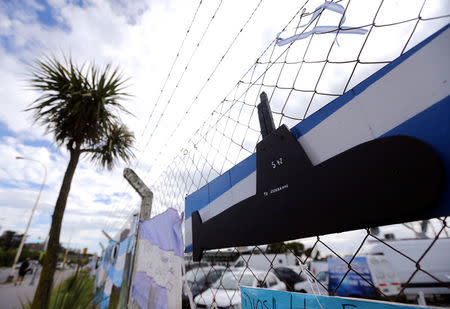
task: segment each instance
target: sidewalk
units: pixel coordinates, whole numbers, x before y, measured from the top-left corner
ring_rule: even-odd
[[[0,309],[22,309],[21,302],[25,303],[32,299],[38,283],[39,277],[40,276],[36,276],[35,282],[33,286],[29,285],[33,275],[26,275],[23,283],[15,287],[13,283],[9,284],[0,284]],[[56,284],[60,282],[64,279],[70,276],[75,270],[65,270],[55,272]]]

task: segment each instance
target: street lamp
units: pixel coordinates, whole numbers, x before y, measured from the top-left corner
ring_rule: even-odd
[[[18,261],[22,251],[23,247],[28,231],[30,225],[34,214],[36,209],[43,189],[46,181],[47,175],[47,169],[45,165],[41,162],[35,159],[18,156],[17,155],[16,159],[21,160],[27,160],[36,162],[40,164],[44,167],[44,173],[45,171],[43,182],[42,182],[40,190],[36,200],[26,227],[25,233],[24,233],[22,238],[16,255],[12,266],[10,274],[7,279],[7,283],[13,281],[14,275],[14,268]]]

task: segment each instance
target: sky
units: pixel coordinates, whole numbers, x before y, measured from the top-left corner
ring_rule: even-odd
[[[187,141],[240,80],[306,1],[216,0],[200,1],[150,1],[100,0],[96,1],[66,0],[0,0],[0,154],[0,232],[7,229],[19,231],[24,230],[44,177],[44,169],[41,164],[28,160],[16,160],[17,156],[38,160],[47,167],[48,175],[43,192],[30,228],[28,241],[33,242],[47,235],[53,209],[68,160],[68,152],[56,146],[51,135],[32,121],[31,114],[25,110],[38,95],[27,82],[30,65],[44,55],[70,55],[76,63],[91,62],[100,66],[110,63],[119,66],[124,76],[130,77],[127,90],[133,96],[122,104],[135,115],[121,118],[136,135],[136,159],[131,165],[147,184],[152,186],[177,153],[184,148]],[[63,222],[61,244],[77,248],[89,247],[91,251],[99,251],[99,242],[107,243],[101,229],[115,236],[127,223],[127,218],[139,208],[140,199],[121,176],[125,164],[120,164],[112,171],[100,170],[86,160],[81,160],[74,177]],[[420,10],[423,17],[448,16],[418,24],[417,33],[408,44],[409,48],[449,22],[450,6],[448,1],[428,0],[422,9],[423,1],[395,0],[384,2],[377,20],[380,24],[415,18]],[[373,61],[393,60],[399,51],[398,36],[410,31],[411,24],[373,33],[369,46],[362,55]],[[345,25],[364,25],[381,1],[362,2],[354,0]],[[340,37],[334,56],[344,58],[356,50],[362,39],[359,35]],[[340,68],[321,82],[329,93],[340,87],[339,76],[347,68]],[[359,81],[385,64],[381,63],[362,70],[357,77]],[[326,50],[318,37],[311,49],[313,54],[318,56]],[[306,12],[311,12],[323,1],[309,1],[305,7]],[[296,117],[275,119],[290,126],[298,122]],[[283,34],[285,38],[296,29],[292,22]],[[293,106],[285,115],[294,114],[302,108]],[[312,67],[306,76],[313,76],[317,70]],[[336,17],[329,16],[327,22],[336,22]],[[293,73],[284,78],[293,81]],[[385,231],[399,231],[398,226]],[[195,14],[195,20],[187,32]],[[341,1],[344,6],[349,1]],[[257,135],[252,138],[256,143]]]

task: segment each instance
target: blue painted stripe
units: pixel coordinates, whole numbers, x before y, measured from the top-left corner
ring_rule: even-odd
[[[231,189],[230,172],[231,171],[227,171],[210,182],[207,186],[208,186],[209,198],[209,202],[213,201],[225,192],[230,189]]]
[[[446,178],[446,183],[441,200],[431,213],[430,217],[446,216],[450,214],[450,96],[447,97],[420,113],[391,130],[382,136],[402,135],[406,135],[415,137],[425,142],[435,149],[442,159],[444,166]]]
[[[256,170],[256,154],[254,153],[247,158],[242,161],[232,168],[230,170],[230,175],[231,185],[233,186],[235,185],[242,180],[247,177]]]
[[[186,197],[185,202],[185,220],[189,219],[194,211],[199,211],[207,205],[216,199],[230,189],[240,181],[247,177],[256,170],[256,154],[252,154],[247,158],[242,161],[223,174],[219,176],[212,181]]]
[[[352,100],[352,99],[395,68],[400,64],[422,48],[450,27],[450,24],[447,25],[390,63],[385,66],[344,94],[331,102],[295,126],[291,128],[291,131],[297,139],[304,135],[339,109]],[[185,211],[186,219],[191,217],[192,212],[200,210],[242,180],[247,177],[256,170],[256,154],[253,154],[235,166],[200,189],[187,196],[185,202]]]
[[[208,185],[206,185],[201,188],[186,197],[185,202],[185,216],[186,220],[191,217],[191,215],[194,211],[198,211],[204,207],[205,205],[209,204],[209,200]]]

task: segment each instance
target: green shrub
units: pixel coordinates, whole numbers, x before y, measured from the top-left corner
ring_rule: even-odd
[[[88,308],[94,297],[94,280],[90,278],[88,274],[82,272],[76,276],[74,275],[65,280],[57,287],[53,289],[50,298],[49,309],[81,309]],[[27,304],[22,304],[22,309],[27,309],[31,308],[31,303],[29,299]]]
[[[15,250],[11,250],[7,251],[0,250],[0,266],[3,267],[12,266],[12,264],[14,260],[16,252]]]

